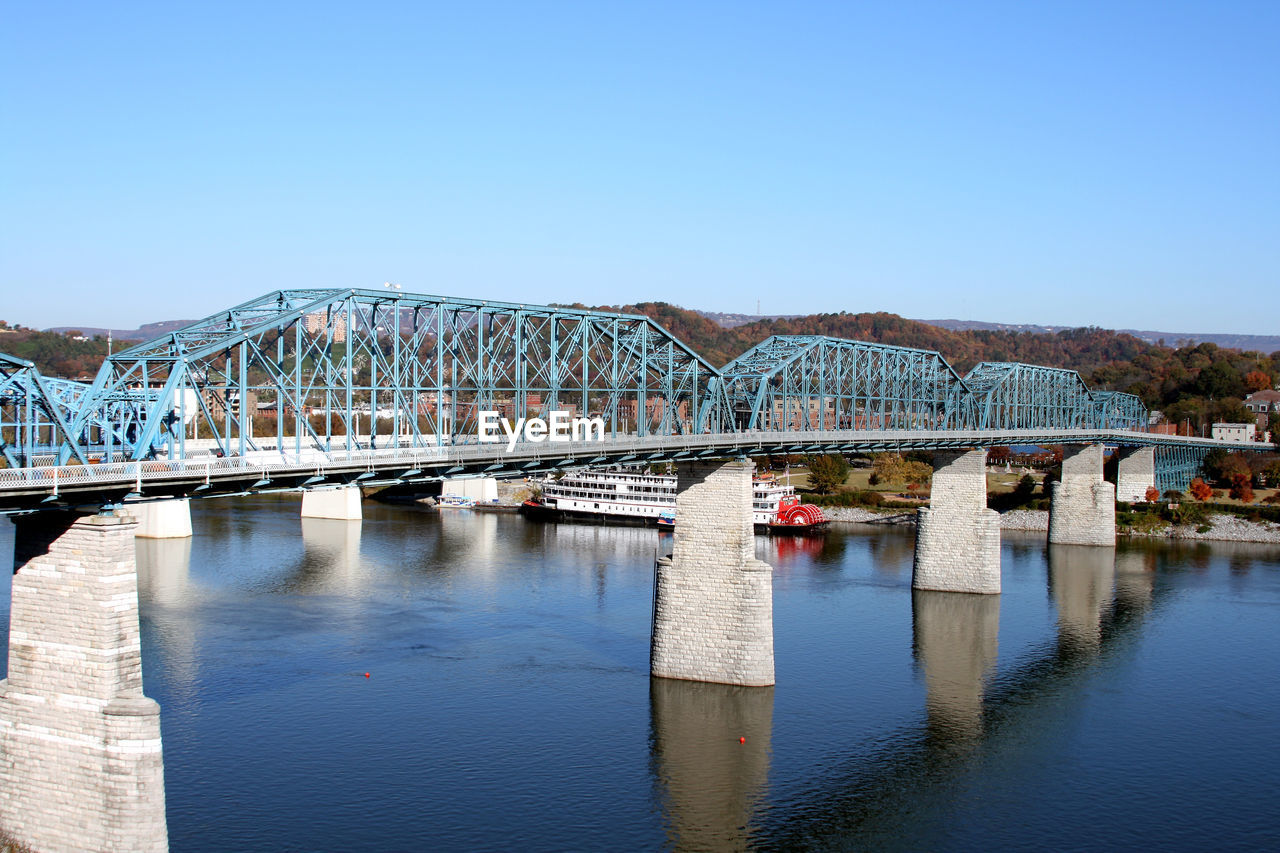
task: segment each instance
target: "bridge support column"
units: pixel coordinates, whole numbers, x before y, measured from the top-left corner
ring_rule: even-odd
[[[143,695],[134,535],[136,522],[127,517],[42,513],[17,520],[7,680],[0,683],[0,828],[39,851],[167,851],[159,705]]]
[[[1115,528],[1115,510],[1116,488],[1103,480],[1103,445],[1064,445],[1061,481],[1053,485],[1049,524],[1049,542],[1055,544],[1070,544],[1114,546],[1116,541]]]
[[[652,676],[748,686],[773,686],[772,567],[754,558],[754,526],[752,516],[752,463],[746,460],[723,463],[680,465],[677,481],[676,519],[673,554],[657,560],[651,647]]]
[[[183,498],[159,501],[151,501],[125,505],[121,512],[136,519],[138,523],[135,534],[139,538],[163,539],[192,537],[193,533],[190,512],[190,499]]]
[[[362,520],[361,492],[358,486],[346,486],[341,488],[303,491],[301,518],[320,518],[346,520]]]
[[[935,453],[935,469],[932,482],[930,507],[918,509],[912,585],[914,589],[956,592],[994,594],[1001,592],[999,514],[986,507],[985,449]]]
[[[1128,447],[1117,449],[1118,459],[1116,500],[1130,502],[1146,501],[1146,489],[1155,486],[1155,447]]]

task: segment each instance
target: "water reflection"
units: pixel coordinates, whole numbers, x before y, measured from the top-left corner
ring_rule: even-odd
[[[158,635],[156,650],[164,659],[165,678],[173,694],[188,702],[196,695],[199,661],[196,623],[187,612],[194,598],[190,573],[193,537],[178,539],[135,538],[138,593],[142,617],[149,622],[148,628]],[[144,682],[153,665],[150,657],[151,649],[145,649],[143,659]]]
[[[1117,558],[1115,549],[1108,547],[1050,544],[1048,552],[1048,568],[1049,586],[1057,609],[1060,644],[1067,648],[1096,650],[1101,642],[1104,621],[1111,608]]]
[[[1156,552],[1133,549],[1125,549],[1117,551],[1115,567],[1115,601],[1118,609],[1126,609],[1140,612],[1146,610],[1152,603],[1157,566]]]
[[[361,589],[369,577],[368,567],[362,564],[360,553],[362,521],[309,518],[301,518],[303,557],[287,586],[291,591],[308,592],[339,590],[354,591]]]
[[[669,845],[678,850],[740,850],[748,847],[753,833],[752,818],[763,797],[769,769],[774,693],[773,687],[741,687],[658,678],[650,681],[653,770],[662,792]]]
[[[188,602],[189,597],[192,536],[179,539],[159,539],[139,538],[135,540],[139,595],[141,600],[171,606],[181,606]]]
[[[983,728],[983,700],[986,680],[997,658],[1000,596],[919,590],[912,590],[914,657],[924,671],[927,690],[926,709],[930,736],[947,741],[966,741],[981,736]]]

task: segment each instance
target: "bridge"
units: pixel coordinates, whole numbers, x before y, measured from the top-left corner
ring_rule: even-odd
[[[818,336],[773,336],[718,369],[650,318],[638,315],[372,290],[279,290],[109,356],[91,383],[42,376],[33,363],[0,354],[0,514],[12,515],[16,527],[8,679],[0,688],[0,827],[41,850],[166,850],[159,707],[142,693],[134,536],[190,536],[187,500],[256,492],[301,490],[303,515],[360,520],[359,487],[424,482],[474,475],[505,477],[593,465],[675,462],[678,470],[673,552],[656,561],[651,660],[653,676],[749,686],[774,684],[771,567],[755,559],[751,506],[753,455],[935,450],[931,505],[918,511],[913,587],[921,591],[1000,593],[999,521],[986,506],[985,460],[990,447],[1036,444],[1063,445],[1062,479],[1052,489],[1050,542],[1113,548],[1115,499],[1141,499],[1147,488],[1184,488],[1211,449],[1272,449],[1147,432],[1147,409],[1132,395],[1090,389],[1074,370],[986,361],[962,376],[937,352]],[[532,425],[509,441],[484,441],[487,423]],[[1117,484],[1104,482],[1101,465],[1107,444],[1119,455]],[[575,435],[555,429],[570,416],[594,426]]]

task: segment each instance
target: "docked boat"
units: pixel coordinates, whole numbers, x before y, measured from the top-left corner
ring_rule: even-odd
[[[541,482],[541,499],[525,501],[520,510],[528,517],[554,520],[572,518],[614,523],[655,524],[660,527],[673,527],[675,523],[676,476],[621,470],[587,470],[567,473],[558,479],[549,478]],[[802,533],[822,529],[828,522],[817,506],[802,504],[793,487],[766,477],[753,480],[753,521],[757,528],[774,532]]]
[[[471,497],[467,496],[452,494],[445,494],[440,497],[437,503],[438,508],[442,509],[457,508],[473,508],[475,505],[475,499]]]

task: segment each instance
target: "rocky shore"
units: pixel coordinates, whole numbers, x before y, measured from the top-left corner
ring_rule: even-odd
[[[1280,544],[1280,524],[1263,521],[1255,523],[1233,515],[1215,514],[1210,516],[1208,530],[1201,531],[1195,526],[1167,526],[1161,530],[1149,533],[1119,529],[1120,535],[1191,540],[1256,542]],[[829,507],[822,510],[832,522],[889,525],[915,525],[915,511],[885,513],[861,508]],[[1007,530],[1040,531],[1048,532],[1048,511],[1014,510],[1001,515],[1001,528]]]

